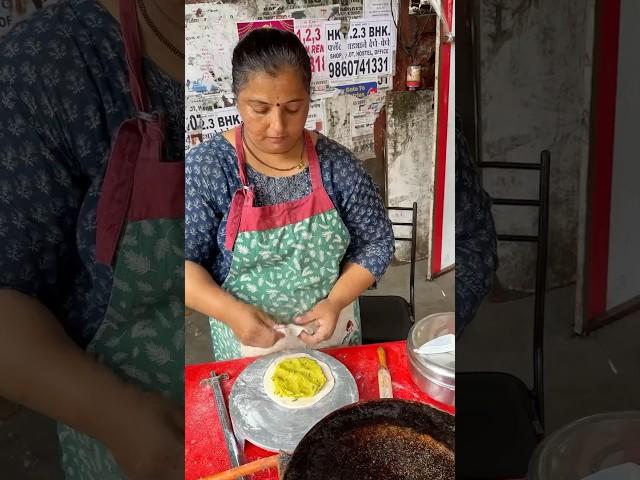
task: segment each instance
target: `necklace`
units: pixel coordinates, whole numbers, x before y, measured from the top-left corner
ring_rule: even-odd
[[[150,17],[145,5],[144,0],[137,0],[137,4],[147,24],[157,38],[173,53],[180,58],[184,60],[185,57],[183,52],[182,52],[174,45],[161,33],[159,29],[155,24]]]
[[[258,157],[256,155],[250,148],[247,143],[244,135],[244,131],[242,131],[242,137],[243,143],[245,147],[249,152],[258,162],[267,167],[277,171],[286,172],[291,171],[295,169],[302,169],[304,165],[303,159],[304,153],[304,140],[303,145],[301,151],[300,158],[298,163],[292,167],[288,168],[282,168],[274,167],[263,161]]]

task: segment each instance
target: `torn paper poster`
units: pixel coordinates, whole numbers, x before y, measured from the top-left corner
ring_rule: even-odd
[[[363,0],[340,0],[340,9],[336,19],[342,21],[349,21],[355,19],[362,18],[364,11],[363,4]]]
[[[340,8],[339,3],[334,5],[326,5],[301,9],[294,9],[286,11],[286,18],[291,18],[295,20],[313,19],[330,21],[337,20]]]
[[[319,100],[311,102],[309,112],[305,126],[306,129],[316,131],[320,133],[325,133],[325,100]]]
[[[299,12],[305,12],[306,18],[323,18],[324,13],[317,16],[311,16],[308,14],[315,10],[315,13],[319,13],[328,8],[333,2],[326,0],[287,0],[286,2],[269,0],[255,0],[255,12],[249,4],[249,15],[255,14],[253,18],[260,20],[290,18],[302,18]],[[289,16],[291,12],[297,12],[297,16]]]
[[[243,7],[239,5],[224,4],[200,3],[185,5],[185,92],[187,96],[205,93],[231,95],[231,59],[233,47],[237,42],[236,21],[243,18]]]
[[[372,111],[366,110],[362,112],[351,112],[351,133],[352,137],[361,137],[371,135],[373,134],[373,128],[376,117]]]
[[[376,93],[363,98],[359,98],[348,95],[342,95],[326,100],[326,130],[325,135],[340,143],[351,150],[360,160],[366,160],[375,157],[374,128],[374,123],[384,105],[385,93]]]
[[[350,95],[350,108],[349,106],[351,134],[353,145],[353,152],[362,160],[375,157],[374,130],[375,121],[384,105],[385,98],[384,94],[372,94],[361,99]]]
[[[365,0],[364,5],[364,11],[363,18],[385,17],[389,17],[395,20],[396,25],[399,21],[399,0]]]
[[[294,21],[291,19],[274,19],[272,20],[266,20],[246,21],[238,22],[237,25],[238,39],[242,39],[251,31],[261,28],[271,28],[294,33]]]

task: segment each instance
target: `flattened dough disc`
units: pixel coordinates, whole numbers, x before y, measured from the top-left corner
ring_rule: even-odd
[[[264,378],[263,385],[268,396],[276,403],[286,408],[295,409],[308,408],[316,404],[330,393],[334,386],[335,382],[332,371],[327,364],[305,353],[295,353],[281,356],[273,360],[267,369]],[[283,361],[295,358],[308,358],[316,361],[319,365],[326,379],[326,382],[320,391],[312,397],[293,399],[280,397],[274,393],[274,384],[272,380],[273,375],[278,365]]]

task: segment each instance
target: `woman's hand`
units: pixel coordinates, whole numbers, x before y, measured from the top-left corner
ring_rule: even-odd
[[[110,421],[102,440],[110,451],[126,477],[132,480],[175,480],[184,478],[184,409],[166,399],[159,394],[143,392],[132,386],[127,386],[121,404],[114,408],[117,417]]]
[[[228,324],[238,339],[243,345],[255,347],[267,348],[271,347],[284,336],[282,332],[279,332],[273,329],[277,324],[270,316],[253,305],[237,302],[237,306],[233,310],[232,316]]]
[[[303,315],[294,320],[297,325],[308,325],[313,328],[314,333],[310,334],[306,332],[302,332],[299,337],[307,345],[312,346],[329,339],[333,336],[337,323],[342,308],[329,298],[326,298],[318,303],[315,307]]]

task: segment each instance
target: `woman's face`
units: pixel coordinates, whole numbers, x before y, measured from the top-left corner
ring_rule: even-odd
[[[286,153],[296,146],[302,134],[309,110],[310,99],[299,70],[292,68],[283,70],[275,76],[262,72],[252,74],[247,82],[238,94],[238,108],[245,126],[245,134],[262,152],[270,154]]]

